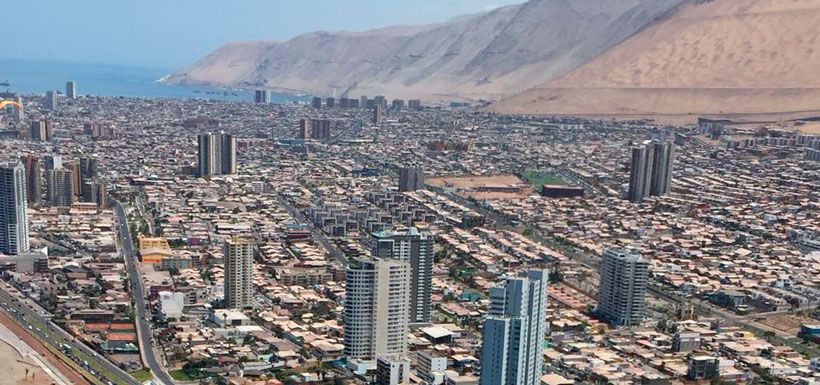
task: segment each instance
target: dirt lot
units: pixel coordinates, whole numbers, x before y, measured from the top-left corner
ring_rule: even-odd
[[[785,315],[768,316],[758,322],[774,329],[779,330],[792,336],[796,336],[799,331],[801,323],[812,323],[811,319],[807,317],[802,317],[794,315],[790,315]]]
[[[0,322],[13,332],[14,334],[48,361],[51,367],[55,368],[74,384],[84,384],[89,383],[82,376],[62,361],[34,337],[18,325],[4,313],[0,313]],[[41,384],[49,384],[53,383],[52,379],[41,370],[35,374],[35,380],[39,382],[26,382],[24,378],[23,381],[7,382],[3,379],[7,376],[0,377],[0,384],[35,384],[39,385],[42,378],[46,380]],[[1,369],[5,368],[0,366],[0,370],[4,373],[12,373],[12,371],[6,371]],[[9,356],[3,354],[0,358],[5,358]]]
[[[51,384],[52,380],[35,361],[27,357],[23,357],[10,345],[4,341],[0,341],[0,371],[3,375],[0,379],[0,384],[7,384],[11,385],[24,384],[47,385]]]
[[[463,176],[450,176],[429,178],[425,180],[426,184],[436,188],[445,189],[456,189],[456,194],[464,198],[473,198],[481,200],[512,199],[525,198],[533,193],[532,187],[516,176],[512,175],[496,175],[486,176],[467,175]]]

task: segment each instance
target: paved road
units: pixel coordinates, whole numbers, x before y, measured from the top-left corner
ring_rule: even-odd
[[[145,363],[151,371],[154,376],[161,384],[170,385],[174,384],[173,380],[164,369],[160,363],[152,346],[152,334],[151,325],[148,319],[150,315],[146,309],[145,292],[136,266],[134,250],[130,232],[127,225],[127,218],[123,207],[120,203],[115,201],[114,206],[114,211],[118,218],[118,229],[120,233],[121,247],[122,254],[127,266],[128,276],[135,307],[136,324],[139,329],[139,348],[143,354]]]
[[[48,343],[72,360],[86,371],[99,379],[104,383],[109,384],[141,385],[140,382],[98,353],[72,336],[60,327],[51,322],[50,315],[27,298],[20,298],[19,291],[12,294],[3,287],[0,291],[0,299],[4,304],[3,311],[18,321],[21,325],[28,326],[30,333],[35,335],[44,343]],[[102,371],[108,372],[112,377],[107,377]]]
[[[336,247],[324,233],[321,229],[316,228],[311,221],[307,218],[297,209],[280,196],[276,198],[278,203],[298,221],[309,226],[313,238],[323,245],[330,255],[335,258],[344,266],[348,265],[349,261],[345,254]]]

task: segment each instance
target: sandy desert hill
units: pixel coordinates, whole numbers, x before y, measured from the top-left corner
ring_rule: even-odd
[[[531,0],[521,4],[503,7],[487,12],[459,17],[444,23],[422,26],[395,27],[363,32],[315,32],[299,36],[284,42],[240,42],[226,44],[190,66],[166,77],[165,82],[292,90],[322,95],[352,96],[381,94],[398,97],[447,100],[451,98],[498,99],[520,92],[566,73],[587,62],[671,12],[684,0]]]
[[[621,117],[656,117],[661,120],[690,121],[700,115],[725,116],[746,119],[788,118],[820,115],[820,79],[817,75],[820,64],[820,0],[698,0],[682,5],[673,15],[648,27],[571,72],[494,105],[490,109],[497,112],[514,113],[590,115]]]

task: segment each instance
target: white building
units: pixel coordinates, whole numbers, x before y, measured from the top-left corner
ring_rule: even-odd
[[[374,242],[373,255],[382,258],[391,258],[410,263],[411,269],[409,319],[411,324],[425,324],[430,323],[431,300],[432,290],[432,267],[434,263],[433,245],[434,241],[434,235],[424,228],[410,227],[411,228],[377,232],[373,234]]]
[[[441,385],[444,381],[444,373],[447,369],[447,357],[438,354],[432,351],[417,351],[417,372],[420,377],[431,385]]]
[[[630,254],[624,251],[612,249],[605,249],[602,256],[598,297],[597,313],[612,324],[622,326],[640,324],[645,314],[645,294],[649,276],[649,263],[638,254]]]
[[[380,356],[377,360],[377,366],[376,385],[392,385],[409,384],[410,361],[408,359],[399,357],[390,357]]]
[[[350,362],[357,361],[365,361],[374,363],[370,365],[354,364],[360,367],[372,367],[378,356],[406,357],[408,350],[408,316],[410,273],[409,263],[391,259],[376,259],[372,260],[353,260],[347,268],[346,275],[346,287],[344,317],[344,354]]]
[[[524,277],[507,279],[505,286],[491,288],[489,314],[484,323],[480,385],[539,385],[543,364],[543,344],[547,327],[545,318],[546,314],[547,300],[548,270],[529,270]]]
[[[185,298],[184,293],[178,292],[173,292],[163,291],[158,293],[160,302],[161,314],[163,319],[167,320],[171,318],[178,320],[182,317],[183,313]]]
[[[251,325],[251,321],[249,317],[240,311],[221,309],[214,309],[210,314],[210,321],[222,328],[225,328],[231,326],[235,327]]]

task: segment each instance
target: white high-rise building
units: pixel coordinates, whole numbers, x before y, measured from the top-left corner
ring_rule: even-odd
[[[374,362],[379,356],[400,357],[407,357],[408,349],[409,292],[410,284],[410,263],[398,260],[377,258],[372,260],[357,259],[352,261],[346,270],[346,289],[344,311],[344,353],[348,360],[367,361]]]
[[[504,287],[490,288],[490,303],[489,314],[484,322],[480,385],[538,385],[542,374],[543,362],[543,343],[546,333],[546,318],[548,275],[547,270],[530,270],[522,277],[508,279]]]
[[[409,322],[413,324],[422,324],[430,322],[432,286],[432,268],[434,261],[433,247],[434,235],[428,230],[422,228],[410,227],[411,228],[377,232],[373,234],[374,244],[373,255],[378,257],[395,259],[409,263],[411,267]]]
[[[254,296],[253,291],[253,283],[252,278],[254,255],[254,248],[253,244],[245,240],[239,239],[233,239],[226,242],[224,248],[224,296],[226,308],[233,309],[241,309],[252,305]]]
[[[0,165],[0,254],[17,255],[29,252],[29,233],[27,215],[27,199],[25,173],[25,169],[20,160]]]
[[[612,324],[622,326],[639,324],[645,315],[645,294],[649,276],[649,263],[639,255],[628,253],[624,251],[606,248],[603,253],[601,263],[597,313]]]

